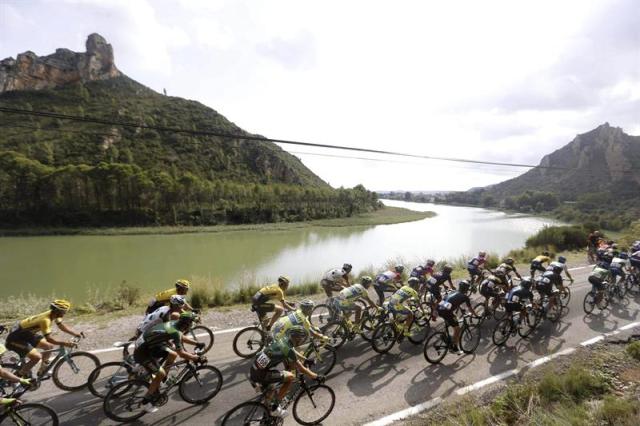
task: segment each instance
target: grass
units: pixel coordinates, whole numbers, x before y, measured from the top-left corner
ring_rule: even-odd
[[[364,213],[345,218],[324,219],[301,222],[285,222],[258,224],[203,226],[174,226],[142,227],[110,228],[34,228],[0,229],[0,236],[34,236],[57,235],[90,235],[97,236],[130,235],[173,234],[192,233],[206,233],[255,230],[260,231],[278,231],[302,228],[327,227],[369,226],[401,223],[415,221],[435,216],[435,212],[419,212],[407,209],[389,206],[372,212]]]
[[[640,361],[640,341],[636,341],[631,343],[625,349],[627,354],[633,358],[639,361]]]

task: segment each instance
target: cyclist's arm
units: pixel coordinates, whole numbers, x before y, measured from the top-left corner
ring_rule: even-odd
[[[367,302],[368,306],[373,307],[377,307],[377,304],[371,300],[367,293],[361,297]]]
[[[53,344],[53,345],[70,347],[74,347],[75,343],[63,341],[61,339],[60,341],[51,337],[51,333],[44,336],[44,337],[47,342]]]
[[[285,300],[283,299],[282,298],[281,303],[284,309],[287,310],[294,310],[295,308],[295,306],[294,306]]]
[[[65,324],[61,322],[57,324],[59,329],[64,332],[78,338],[81,337],[81,333],[77,333]]]
[[[469,300],[465,302],[469,310],[473,315],[477,317],[478,316],[473,308],[473,307],[470,300]]]
[[[187,336],[183,334],[182,337],[182,342],[185,343],[192,345],[196,345],[198,342],[198,341]]]
[[[447,280],[451,288],[451,289],[455,290],[455,288],[451,278],[450,276]]]
[[[178,349],[180,350],[176,350],[176,352],[181,358],[186,359],[190,361],[197,361],[201,358],[197,355],[195,355],[188,352],[183,349]]]
[[[300,360],[296,360],[295,367],[298,371],[312,378],[312,379],[316,379],[317,378],[317,374],[305,367],[301,361]]]

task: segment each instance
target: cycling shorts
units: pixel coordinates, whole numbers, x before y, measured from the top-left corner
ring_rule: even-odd
[[[508,313],[517,312],[521,311],[524,307],[523,303],[517,302],[506,302],[505,304],[505,308]]]
[[[549,284],[545,284],[537,285],[536,287],[536,291],[541,295],[549,296],[550,298],[553,292],[553,286],[550,282]]]
[[[15,352],[21,357],[25,357],[32,350],[37,347],[38,343],[43,339],[43,336],[34,333],[28,330],[20,329],[19,327],[7,336],[5,344],[6,348]]]
[[[348,312],[352,311],[356,309],[355,301],[353,300],[343,300],[338,298],[334,298],[333,301],[333,306],[336,311],[341,312]]]
[[[134,350],[134,359],[138,364],[143,366],[148,373],[152,374],[156,374],[160,369],[162,361],[166,358],[169,348],[167,345],[162,345],[151,347],[147,347],[146,345],[142,345]]]
[[[429,284],[428,289],[429,291],[432,295],[435,301],[440,301],[442,298],[440,287],[438,284]]]
[[[629,259],[631,266],[632,266],[640,269],[640,259],[631,258]]]
[[[488,298],[492,297],[496,297],[500,294],[498,290],[495,286],[492,288],[487,285],[481,285],[480,288],[480,294],[485,297]]]
[[[589,283],[593,284],[592,285],[592,292],[601,291],[599,290],[604,290],[604,287],[603,280],[597,277],[593,276],[589,276],[588,279]]]
[[[452,310],[438,307],[437,311],[439,316],[444,320],[446,325],[448,326],[455,327],[459,325],[458,321],[454,314]]]
[[[546,271],[546,270],[540,261],[532,261],[531,264],[530,269],[532,272],[535,271],[542,271],[542,272]]]
[[[285,379],[285,374],[281,371],[277,369],[259,369],[252,366],[250,370],[250,381],[254,383],[260,384],[264,388],[268,387],[273,384],[283,383]]]
[[[467,269],[471,277],[477,276],[481,275],[481,271],[476,267],[467,267]]]
[[[273,302],[269,302],[268,299],[258,292],[257,294],[253,296],[252,301],[252,310],[256,312],[259,316],[263,316],[266,313],[275,311],[275,305]]]
[[[324,289],[328,289],[332,290],[337,291],[342,289],[342,287],[335,282],[326,279],[322,279],[321,282],[321,287]]]
[[[615,267],[610,267],[609,270],[612,277],[613,278],[620,277],[624,278],[625,277],[625,273],[624,272],[621,268]]]
[[[396,316],[402,316],[406,317],[406,316],[410,315],[411,311],[408,307],[400,303],[389,304],[389,309],[391,313],[392,313]]]

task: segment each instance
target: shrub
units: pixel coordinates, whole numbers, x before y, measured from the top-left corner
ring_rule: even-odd
[[[640,361],[640,341],[636,341],[631,343],[626,347],[626,353],[630,356],[639,361]]]
[[[128,307],[136,305],[139,301],[141,296],[141,292],[140,288],[134,286],[123,281],[120,285],[116,291],[116,300],[120,303],[122,307]]]
[[[603,394],[607,389],[607,384],[602,378],[591,373],[585,369],[580,367],[571,367],[566,373],[559,375],[554,372],[547,372],[538,385],[538,392],[542,400],[546,402],[555,402],[567,399],[578,402],[590,397]]]
[[[194,285],[190,292],[190,303],[193,308],[198,309],[202,309],[209,306],[210,302],[212,299],[212,291],[208,285]]]
[[[549,226],[542,229],[526,240],[526,247],[554,247],[560,250],[571,250],[583,248],[586,244],[588,233],[586,229],[580,226]]]
[[[607,395],[604,400],[598,412],[596,417],[608,425],[634,425],[638,424],[638,415],[639,413],[638,404],[621,398],[610,395]]]
[[[535,389],[529,384],[523,384],[519,385],[515,384],[508,387],[505,392],[498,396],[491,405],[491,410],[497,418],[508,424],[512,424],[516,423],[522,414],[526,412],[530,401],[534,394]]]

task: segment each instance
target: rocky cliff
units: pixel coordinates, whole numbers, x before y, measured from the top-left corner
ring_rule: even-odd
[[[112,46],[100,35],[94,33],[89,36],[86,42],[86,52],[80,53],[63,48],[57,49],[54,54],[40,57],[30,51],[19,54],[16,59],[10,57],[0,61],[0,93],[9,91],[50,89],[71,83],[110,79],[122,75],[115,65]]]
[[[558,194],[562,199],[571,200],[582,194],[622,189],[633,190],[640,187],[640,136],[629,136],[620,128],[605,123],[593,130],[577,136],[568,144],[543,158],[539,165],[552,168],[535,168],[518,177],[487,188],[487,191],[500,197],[518,195],[527,190],[549,191]],[[640,199],[640,189],[637,194]]]

